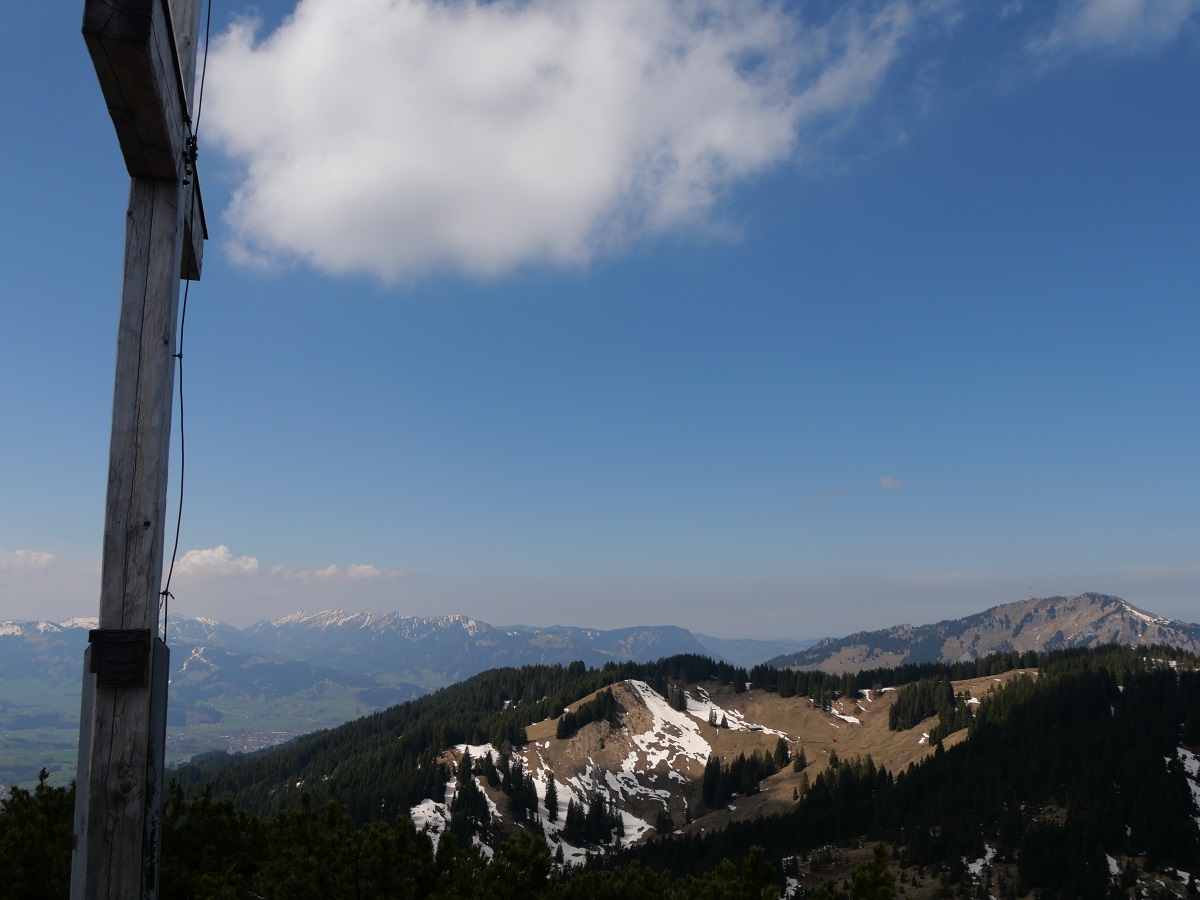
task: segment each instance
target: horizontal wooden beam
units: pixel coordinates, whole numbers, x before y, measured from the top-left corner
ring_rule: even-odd
[[[130,177],[172,181],[189,180],[193,189],[188,193],[188,208],[184,220],[185,240],[180,279],[199,280],[207,230],[195,164],[184,163],[190,129],[188,89],[180,65],[176,34],[167,0],[85,0],[83,32]]]
[[[123,154],[130,177],[179,180],[187,136],[187,94],[180,75],[170,14],[162,0],[85,0],[83,32]]]

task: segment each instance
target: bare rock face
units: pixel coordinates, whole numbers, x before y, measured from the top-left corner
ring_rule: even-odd
[[[826,638],[805,651],[774,658],[768,662],[773,665],[841,672],[911,663],[952,662],[977,658],[997,652],[1043,651],[1067,647],[1091,647],[1113,643],[1128,645],[1162,644],[1200,653],[1200,626],[1161,617],[1140,609],[1119,597],[1095,593],[1085,593],[1070,597],[1034,598],[998,606],[967,617],[923,626],[900,625],[889,629],[858,633],[842,638]]]

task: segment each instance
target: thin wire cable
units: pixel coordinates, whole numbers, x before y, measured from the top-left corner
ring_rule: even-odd
[[[198,136],[200,119],[202,111],[205,80],[211,21],[212,5],[210,1],[207,6],[204,47],[201,69],[200,85],[198,91],[194,134]]]
[[[184,421],[184,397],[183,352],[188,300],[191,282],[189,278],[185,283],[178,336],[178,349],[175,356],[178,362],[180,452],[179,498],[176,528],[172,553],[165,584],[160,596],[163,611],[162,640],[167,643],[169,600],[174,598],[170,588],[179,547],[183,512],[186,464],[186,445]],[[204,47],[194,123],[189,122],[190,135],[187,164],[191,180],[195,179],[195,165],[207,67],[207,58],[211,25],[212,5],[211,0],[207,4]],[[195,188],[189,195],[188,221],[192,220],[195,201]]]
[[[167,643],[167,629],[169,613],[169,600],[173,598],[170,589],[180,541],[184,498],[186,459],[186,449],[184,407],[183,353],[185,326],[190,282],[185,280],[185,289],[182,304],[181,319],[179,331],[178,351],[175,355],[178,367],[180,451],[179,500],[173,550],[165,585],[161,593],[163,612],[162,630],[164,643]]]

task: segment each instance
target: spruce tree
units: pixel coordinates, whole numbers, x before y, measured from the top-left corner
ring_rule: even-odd
[[[783,737],[779,737],[774,754],[774,758],[778,768],[785,766],[790,761],[790,755],[786,741]]]
[[[544,802],[546,810],[547,819],[552,822],[558,821],[558,798],[556,784],[552,770],[547,769],[547,784],[545,792]]]
[[[674,830],[674,822],[668,808],[665,805],[658,813],[655,825],[655,830],[658,835],[671,834]]]
[[[807,766],[807,761],[805,752],[802,747],[801,750],[797,753],[793,759],[792,764],[793,771],[800,772],[804,770]]]

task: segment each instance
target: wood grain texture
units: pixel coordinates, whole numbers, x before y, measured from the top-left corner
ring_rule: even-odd
[[[180,261],[182,249],[182,191],[179,183],[133,178],[127,220],[126,251],[118,340],[101,583],[100,628],[122,629],[143,628],[157,632],[172,401]]]
[[[100,598],[100,629],[147,629],[157,632],[163,554],[177,319],[185,189],[180,181],[132,179],[127,219],[126,252],[119,327]],[[165,727],[166,675],[151,671],[143,688],[106,688],[90,685],[94,700],[86,728],[91,742],[72,882],[83,872],[79,898],[143,898],[157,896],[157,806],[161,793],[161,731]],[[146,663],[152,668],[159,657],[152,655]]]
[[[85,840],[89,808],[88,795],[89,773],[92,755],[92,727],[94,719],[95,687],[96,678],[91,671],[91,646],[85,650],[82,683],[80,713],[80,731],[77,755],[76,781],[77,787],[73,834],[74,840],[70,892],[72,898],[86,897],[86,877],[88,844]]]
[[[86,0],[83,32],[130,176],[166,179],[178,177],[178,163],[184,150],[187,134],[187,113],[171,23],[161,0],[137,0],[133,2]]]
[[[163,0],[85,0],[84,33],[131,177],[119,319],[101,577],[99,629],[142,629],[157,635],[164,546],[180,278],[198,278],[205,230],[197,179],[185,162],[188,94],[193,76],[200,3],[193,0]],[[72,897],[94,900],[158,897],[158,857],[167,694],[167,647],[155,638],[142,686],[103,687],[90,672],[85,672]],[[177,49],[172,14],[182,21],[183,46]]]
[[[197,113],[195,88],[198,47],[202,5],[191,0],[169,0],[170,20],[177,50],[176,57],[186,104],[189,114],[194,117]]]
[[[78,898],[152,898],[158,897],[158,849],[161,833],[165,764],[165,739],[170,650],[162,640],[154,639],[148,659],[149,679],[145,688],[104,689],[96,685],[96,676],[85,669],[82,720],[90,724],[86,731],[81,731],[79,790],[76,812],[76,846],[72,870],[71,897]],[[85,828],[94,831],[94,840],[80,841]]]

